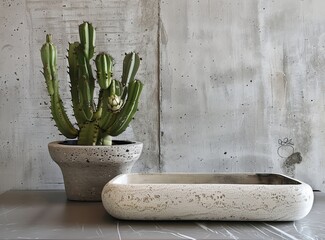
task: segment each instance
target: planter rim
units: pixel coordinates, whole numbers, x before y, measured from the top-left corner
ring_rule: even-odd
[[[51,147],[70,148],[74,148],[78,149],[78,148],[82,149],[87,148],[115,148],[123,146],[137,145],[141,145],[143,144],[142,142],[125,140],[115,140],[118,141],[130,142],[126,144],[110,145],[85,145],[67,144],[61,144],[66,141],[68,141],[66,140],[62,140],[60,141],[53,141],[48,143],[48,146]],[[68,140],[69,141],[75,141],[73,140]]]

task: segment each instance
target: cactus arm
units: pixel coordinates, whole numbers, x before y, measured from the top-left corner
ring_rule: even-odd
[[[97,78],[99,85],[101,89],[106,89],[110,86],[112,78],[112,73],[113,59],[108,54],[104,53],[99,53],[101,54],[98,54],[95,60],[97,72]]]
[[[101,118],[103,111],[103,89],[100,89],[99,91],[98,102],[97,106],[96,111],[93,116],[93,119],[98,120]]]
[[[101,129],[102,129],[105,133],[106,131],[115,121],[117,117],[117,114],[115,114],[109,111],[106,112],[106,113],[101,116],[100,123],[99,125]]]
[[[83,126],[81,126],[78,139],[78,145],[96,145],[97,141],[98,141],[98,137],[100,133],[100,129],[97,121],[86,122]]]
[[[105,89],[107,90],[102,90],[103,94],[102,95],[101,101],[102,107],[102,113],[101,117],[99,121],[99,125],[101,129],[105,131],[107,128],[113,124],[116,118],[116,114],[115,114],[108,109],[107,104],[108,106],[109,89]]]
[[[83,108],[88,120],[91,120],[93,115],[92,102],[91,94],[90,89],[89,83],[86,77],[84,76],[82,76],[80,80],[79,91],[80,92],[82,97],[81,100],[82,100],[81,102],[83,106]]]
[[[90,27],[89,36],[89,60],[94,56],[95,48],[96,32],[92,25],[92,24],[89,23],[89,29]]]
[[[90,61],[94,54],[95,48],[96,31],[95,30],[92,25],[88,22],[85,22],[79,25],[79,29],[80,47],[82,53],[85,59],[85,63],[84,63],[87,70],[87,78],[90,91],[91,100],[92,98],[93,100],[93,96],[95,85],[95,80],[93,76],[92,69],[91,64],[90,66]]]
[[[80,25],[79,26],[79,35],[81,44],[83,47],[83,51],[85,56],[88,61],[92,58],[94,54],[95,44],[96,33],[95,30],[92,25],[88,22],[85,22]]]
[[[123,93],[123,89],[122,84],[120,81],[115,80],[115,94],[121,97],[122,93]]]
[[[78,42],[74,42],[69,44],[68,55],[69,71],[68,71],[70,78],[70,85],[71,83],[70,89],[72,101],[72,104],[75,117],[79,126],[83,124],[87,119],[87,118],[80,102],[80,99],[78,91],[78,63],[77,50],[80,44]]]
[[[132,52],[125,55],[123,62],[122,83],[122,85],[123,87],[127,85],[128,82],[134,79],[135,75],[137,72],[140,64],[140,60],[139,55],[134,52]]]
[[[88,71],[86,59],[83,53],[80,48],[77,49],[78,67],[78,82],[77,89],[79,97],[80,103],[82,106],[82,108],[87,119],[89,122],[92,118],[94,112],[93,105],[93,100],[92,87],[89,85],[95,81],[89,81],[89,71]]]
[[[112,136],[116,136],[122,133],[126,129],[133,117],[137,110],[138,102],[143,86],[142,82],[138,80],[134,80],[129,83],[129,85],[128,96],[125,104],[123,108],[120,112],[117,113],[117,117],[113,125],[107,129],[107,133]]]
[[[46,34],[46,43],[42,45],[41,52],[41,57],[43,65],[43,73],[46,83],[49,94],[52,95],[54,94],[54,84],[57,80],[52,77],[57,78],[56,63],[56,58],[57,53],[56,48],[52,43],[52,36],[48,34],[47,36]]]
[[[56,125],[57,127],[62,134],[66,137],[70,139],[75,139],[78,135],[78,130],[74,128],[68,117],[64,108],[63,105],[62,101],[58,93],[53,93],[55,94],[51,96],[51,111],[54,121],[55,119]]]
[[[134,80],[135,75],[137,72],[139,68],[140,62],[140,58],[137,53],[133,52],[126,54],[123,61],[123,69],[121,85],[120,87],[121,91],[121,101],[125,103],[126,96],[128,95],[128,90],[127,83],[133,80]]]
[[[41,51],[41,55],[43,66],[43,73],[47,86],[48,91],[51,99],[51,112],[54,120],[59,130],[62,134],[68,138],[72,139],[78,136],[78,130],[74,128],[67,115],[62,102],[59,92],[58,81],[56,60],[57,58],[57,53],[56,48],[53,44],[51,40],[51,35],[46,35],[46,43],[42,46]]]
[[[94,105],[93,97],[94,97],[95,82],[95,78],[93,77],[92,68],[88,60],[86,63],[86,64],[88,72],[88,77],[89,75],[88,79],[90,91],[91,101],[92,101],[92,105]]]
[[[132,119],[137,109],[138,102],[143,86],[143,84],[139,81],[134,79],[139,67],[140,61],[138,54],[131,52],[125,56],[123,63],[123,70],[121,83],[113,79],[111,85],[109,88],[108,107],[115,114],[112,116],[104,120],[110,119],[107,121],[102,125],[105,133],[112,136],[116,136],[123,132],[127,127]],[[128,87],[126,86],[129,81]],[[125,100],[126,96],[128,98]]]

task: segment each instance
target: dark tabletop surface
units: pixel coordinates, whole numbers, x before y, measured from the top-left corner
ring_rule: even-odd
[[[117,239],[192,239],[295,239],[309,240],[316,239],[325,239],[325,194],[316,192],[314,206],[308,216],[301,220],[293,222],[219,222],[197,221],[123,221],[112,218],[105,210],[100,202],[79,202],[67,201],[64,191],[9,191],[0,195],[0,239]]]

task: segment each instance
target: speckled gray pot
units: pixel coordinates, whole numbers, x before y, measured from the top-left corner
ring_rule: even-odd
[[[73,145],[74,141],[55,142],[51,142],[48,146],[50,155],[54,161],[58,164],[61,169],[63,175],[66,193],[69,200],[88,201],[101,201],[101,193],[104,186],[107,182],[116,176],[123,173],[129,173],[136,160],[138,159],[141,153],[143,144],[139,142],[113,141],[120,144],[109,146],[83,146]]]

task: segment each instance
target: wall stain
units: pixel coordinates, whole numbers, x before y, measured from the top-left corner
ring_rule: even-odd
[[[295,173],[295,170],[296,164],[300,164],[302,161],[303,160],[300,152],[295,152],[292,154],[284,161],[283,166],[284,172],[289,176],[294,177]]]
[[[1,51],[2,51],[6,49],[10,50],[9,51],[13,50],[14,46],[10,44],[8,44],[4,45],[1,49]]]

